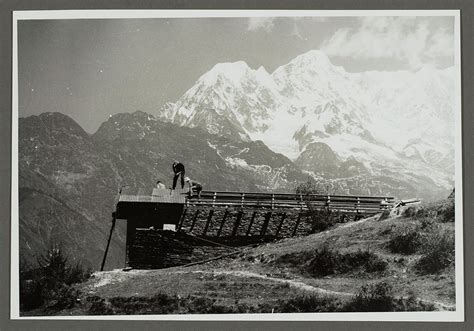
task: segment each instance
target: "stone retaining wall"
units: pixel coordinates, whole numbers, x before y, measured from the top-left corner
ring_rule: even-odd
[[[270,213],[266,210],[258,211],[259,210],[244,211],[236,209],[202,209],[188,208],[181,226],[181,231],[177,232],[165,230],[145,229],[136,229],[131,240],[127,242],[127,265],[132,268],[145,269],[165,268],[182,265],[215,257],[235,251],[235,247],[239,247],[266,242],[292,236],[307,235],[312,232],[312,219],[305,213],[299,215],[298,211],[274,211]],[[344,216],[344,221],[351,221],[354,216]],[[219,243],[231,247],[222,247]],[[295,228],[298,223],[296,234]]]

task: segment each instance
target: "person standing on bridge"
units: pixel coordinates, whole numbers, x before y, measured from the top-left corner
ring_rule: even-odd
[[[182,190],[184,188],[184,184],[185,168],[183,164],[177,161],[174,161],[172,167],[174,173],[173,184],[173,191],[176,187],[177,181],[179,176],[181,176],[181,186]]]
[[[200,199],[201,190],[202,192],[203,187],[201,184],[196,181],[192,180],[188,177],[187,178],[186,176],[185,181],[189,186],[189,195],[192,196],[194,191],[195,191]]]

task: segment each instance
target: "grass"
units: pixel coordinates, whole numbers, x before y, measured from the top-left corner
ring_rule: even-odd
[[[231,304],[227,302],[221,302],[217,299],[204,296],[190,295],[183,297],[163,293],[159,293],[149,297],[140,296],[128,297],[115,297],[108,299],[101,298],[97,296],[88,298],[88,304],[87,314],[92,315],[114,315],[118,314],[127,315],[134,314],[138,315],[151,314],[215,314],[250,313],[267,313],[274,312],[278,304],[265,303],[249,305],[251,304],[241,303],[237,300]]]
[[[333,296],[314,294],[293,295],[289,298],[263,302],[258,304],[239,303],[237,299],[234,303],[228,303],[204,296],[189,295],[185,297],[161,293],[148,297],[139,296],[127,297],[114,297],[106,299],[95,296],[87,298],[87,314],[94,315],[136,314],[140,315],[147,314],[214,314],[257,313],[299,313],[322,312],[357,312],[422,311],[435,310],[433,305],[425,304],[413,296],[406,298],[397,298],[393,295],[392,286],[386,282],[381,282],[362,286],[357,294],[347,300]]]

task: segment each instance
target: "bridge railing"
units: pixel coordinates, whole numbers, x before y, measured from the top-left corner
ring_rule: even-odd
[[[394,197],[386,196],[360,196],[338,195],[309,194],[305,195],[301,194],[269,193],[239,192],[207,191],[202,191],[200,196],[194,195],[186,198],[186,206],[219,207],[226,206],[231,207],[277,209],[303,209],[329,207],[330,209],[343,210],[352,210],[368,212],[377,212],[394,206]]]

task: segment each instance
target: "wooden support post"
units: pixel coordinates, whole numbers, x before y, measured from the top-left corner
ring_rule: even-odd
[[[292,236],[295,236],[297,231],[297,229],[301,220],[302,214],[302,213],[301,211],[298,215],[296,223],[293,231]]]
[[[197,210],[196,211],[194,215],[191,227],[189,231],[189,232],[193,232],[192,231],[195,225],[197,218],[199,214],[200,210],[199,209]]]
[[[272,212],[267,212],[265,215],[265,219],[260,232],[260,235],[263,236],[265,235],[269,222],[272,214]]]
[[[223,216],[219,229],[217,233],[217,237],[219,237],[221,233],[225,222],[228,215],[229,211],[226,209]]]
[[[205,227],[204,228],[202,235],[205,236],[207,232],[209,226],[211,222],[214,211],[215,210],[210,210],[208,216]]]
[[[257,213],[258,212],[253,212],[249,225],[248,230],[247,228],[246,236],[249,236],[251,229],[252,226],[256,215]]]
[[[130,258],[131,248],[134,242],[135,237],[137,220],[135,219],[127,219],[127,224],[126,243],[125,266],[128,267],[130,266]]]
[[[275,198],[274,200],[274,194],[272,194],[272,200],[271,205],[271,209],[274,209],[274,202]]]
[[[242,193],[241,198],[241,207],[242,209],[244,205],[245,193]]]
[[[108,239],[106,247],[104,254],[103,261],[102,259],[101,267],[100,271],[103,271],[105,264],[112,236],[116,221],[116,215],[114,211],[112,214],[112,223]]]
[[[184,209],[179,222],[178,224],[177,231],[180,231],[181,230],[184,223],[185,217],[186,217],[187,209],[186,207],[185,209]]]
[[[281,219],[280,223],[277,229],[275,236],[278,236],[281,230],[282,226],[287,214],[285,213],[283,213]]]
[[[235,222],[234,225],[232,232],[232,236],[236,236],[238,229],[239,226],[243,215],[243,211],[239,211],[237,214],[237,217]]]

